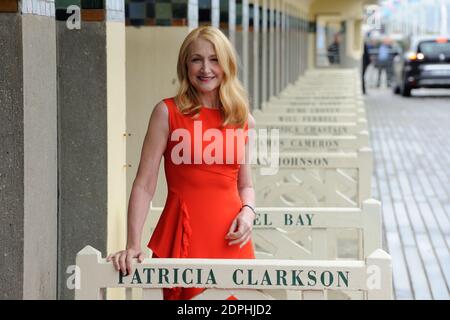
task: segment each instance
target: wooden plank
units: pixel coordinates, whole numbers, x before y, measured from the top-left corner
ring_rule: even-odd
[[[428,282],[425,273],[422,262],[418,253],[417,248],[413,247],[405,247],[405,254],[408,267],[410,271],[410,276],[414,292],[414,298],[420,300],[431,300],[432,298]]]
[[[393,279],[396,299],[413,299],[413,294],[410,282],[401,240],[397,223],[395,217],[395,213],[390,198],[382,201],[382,205],[383,221],[386,229],[387,249],[393,258],[392,264],[393,266]]]
[[[433,252],[433,247],[431,244],[429,236],[426,236],[428,232],[416,202],[409,199],[406,203],[408,215],[410,219],[419,251],[429,283],[433,297],[448,297],[448,293],[444,294],[442,292],[447,290],[445,284],[443,289],[441,285],[442,283],[446,284],[441,272],[440,273],[438,262]],[[429,212],[426,214],[431,216]]]
[[[444,226],[440,225],[434,218],[434,215],[429,213],[434,213],[431,207],[426,203],[419,203],[419,208],[421,212],[423,217],[426,216],[426,226],[428,230],[428,234],[431,240],[433,250],[439,263],[440,269],[444,276],[447,288],[450,287],[450,254],[447,245],[445,241],[445,234],[450,232],[450,229],[446,230]]]
[[[328,244],[327,229],[323,228],[314,228],[311,235],[312,239],[312,255],[317,259],[327,259],[328,250],[327,249]]]
[[[436,218],[438,224],[441,229],[441,233],[443,234],[444,240],[446,243],[447,247],[450,247],[450,221],[442,205],[438,199],[434,198],[429,198],[428,201]],[[450,206],[449,205],[448,210],[450,210]]]
[[[142,288],[142,300],[163,300],[163,293],[162,289],[148,289],[144,288],[143,290]]]
[[[125,299],[128,300],[133,300],[133,289],[131,288],[125,288]]]
[[[123,277],[113,268],[112,263],[103,259],[98,251],[88,246],[78,253],[76,261],[82,271],[81,284],[80,288],[76,290],[76,298],[85,297],[92,299],[98,298],[99,288],[114,288],[118,287],[154,289],[168,287],[173,287],[174,284],[186,287],[201,287],[231,292],[246,289],[254,290],[259,289],[269,290],[273,289],[280,290],[280,285],[287,290],[317,290],[321,291],[330,289],[339,290],[368,290],[367,270],[370,266],[379,264],[378,260],[382,262],[382,283],[390,283],[390,270],[385,268],[390,262],[390,258],[387,254],[380,250],[369,256],[366,261],[348,261],[316,260],[312,261],[292,260],[266,260],[244,259],[235,260],[225,259],[147,259],[142,263],[133,262],[133,275]],[[303,270],[306,275],[313,271],[317,278],[314,282],[307,281],[298,271]],[[146,275],[150,267],[154,271],[152,276]],[[292,281],[288,279],[292,277],[304,280]],[[193,283],[190,279],[197,279],[198,283]],[[193,275],[194,270],[200,279]],[[186,273],[188,278],[180,276]],[[163,278],[160,274],[166,274]]]
[[[412,289],[404,255],[400,237],[397,232],[387,232],[386,236],[388,243],[388,248],[389,252],[393,258],[392,264],[393,270],[393,280],[395,292],[395,298],[401,300],[410,300],[414,298],[414,295]]]
[[[255,244],[260,246],[271,254],[272,252],[271,259],[311,259],[311,252],[310,252],[291,239],[280,230],[274,229],[256,229],[254,232],[253,240]],[[260,257],[257,251],[257,258],[263,258],[268,255],[264,252]]]
[[[279,130],[279,135],[295,135],[299,136],[310,135],[354,135],[358,134],[361,130],[365,130],[367,128],[361,127],[358,123],[350,122],[334,122],[330,123],[322,122],[314,122],[306,123],[308,122],[296,123],[281,122],[269,121],[266,122],[260,121],[256,123],[256,130],[267,129],[269,132],[274,129]]]
[[[394,204],[394,211],[396,215],[399,226],[400,235],[403,243],[406,261],[414,293],[414,299],[431,299],[431,293],[422,262],[420,258],[414,237],[409,221],[405,207],[403,203],[398,202]]]
[[[421,258],[425,267],[425,271],[427,276],[433,299],[443,300],[447,300],[450,298],[445,280],[442,274],[439,263],[436,258],[433,248],[426,234],[416,234],[417,243],[418,245]]]
[[[303,301],[304,300],[327,300],[326,291],[308,290],[306,290],[302,292]]]
[[[367,298],[370,300],[387,300],[392,299],[393,293],[392,282],[392,278],[391,257],[387,253],[380,249],[378,249],[366,258],[367,267],[366,271],[368,275],[366,281],[367,287],[373,290],[367,290]]]

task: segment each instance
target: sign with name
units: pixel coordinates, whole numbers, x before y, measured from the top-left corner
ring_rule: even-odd
[[[259,127],[263,127],[267,129],[267,130],[278,129],[281,134],[292,134],[290,135],[307,134],[313,135],[322,134],[327,134],[336,135],[349,134],[350,127],[355,127],[355,125],[319,125],[305,126],[294,124],[296,123],[270,125],[270,124],[267,125],[259,123]]]
[[[346,108],[342,108],[324,107],[305,107],[301,108],[291,107],[286,107],[281,110],[282,112],[289,113],[339,113],[348,112],[348,108],[354,110],[355,108],[354,107],[350,108],[350,107]]]
[[[253,226],[255,231],[258,229],[270,229],[279,228],[283,229],[314,228],[328,229],[329,228],[351,228],[359,229],[363,228],[364,214],[359,208],[301,208],[261,207],[257,207]]]
[[[300,290],[309,289],[323,289],[327,288],[346,289],[351,286],[352,276],[350,268],[341,267],[318,268],[273,267],[256,266],[252,268],[248,268],[244,266],[230,266],[221,270],[218,268],[179,266],[181,267],[148,266],[136,265],[136,269],[130,275],[125,276],[120,272],[117,273],[117,285],[129,287],[143,287],[147,286],[156,287],[201,287],[203,288],[220,286],[234,288],[247,288],[259,289],[279,287],[285,289],[296,289]]]
[[[276,215],[278,222],[281,218],[282,224],[278,223],[273,224],[273,220],[274,214],[270,215],[266,213],[257,213],[254,220],[254,226],[259,227],[291,227],[306,226],[311,227],[313,222],[314,214],[302,213],[280,213]]]
[[[334,149],[338,149],[340,146],[340,141],[336,139],[294,139],[287,137],[283,137],[280,141],[280,147],[285,148],[293,148],[291,149],[299,148],[313,148]]]
[[[298,167],[329,167],[329,159],[325,157],[319,157],[321,156],[313,157],[303,157],[284,155],[279,155],[279,166],[284,168],[289,167],[297,168]],[[269,160],[271,159],[264,159],[260,157],[257,160],[257,165],[262,166],[270,165]]]
[[[323,115],[313,116],[306,116],[286,115],[280,115],[276,117],[276,120],[282,122],[338,122],[338,118],[335,116],[328,116]]]
[[[279,153],[275,159],[269,157],[259,156],[255,159],[256,163],[252,166],[252,170],[254,171],[261,167],[272,166],[278,162],[278,170],[292,170],[300,168],[320,168],[324,169],[333,168],[350,168],[359,170],[360,168],[364,166],[364,162],[359,158],[358,153],[352,152],[339,153],[333,152],[319,152],[315,153],[311,152],[294,152],[284,151],[286,152]]]

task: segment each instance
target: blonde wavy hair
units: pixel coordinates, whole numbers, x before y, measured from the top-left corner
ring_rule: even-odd
[[[224,73],[223,80],[219,88],[219,97],[221,105],[221,111],[224,119],[223,126],[232,125],[243,127],[248,118],[249,108],[248,95],[237,77],[238,68],[236,54],[232,45],[228,39],[219,29],[209,26],[202,26],[191,31],[185,39],[180,49],[177,66],[177,74],[180,85],[175,100],[180,111],[184,114],[193,114],[196,118],[201,108],[201,104],[197,90],[191,84],[188,77],[188,72],[187,65],[190,52],[190,46],[196,39],[201,38],[212,43],[217,56],[219,65],[222,67]]]

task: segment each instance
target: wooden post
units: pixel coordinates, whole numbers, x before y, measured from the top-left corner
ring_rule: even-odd
[[[368,300],[393,300],[392,272],[392,263],[390,255],[381,249],[377,249],[366,259],[367,269],[367,282],[366,284],[368,288],[367,295]]]
[[[364,213],[363,218],[364,218],[363,227],[363,247],[364,257],[367,257],[367,255],[377,250],[382,248],[382,232],[381,209],[381,204],[378,200],[370,199],[363,202],[362,209]]]
[[[79,268],[79,272],[76,276],[80,278],[75,281],[80,284],[80,287],[75,289],[75,300],[98,300],[100,296],[100,289],[97,285],[96,277],[101,277],[101,274],[98,274],[98,269],[97,267],[100,261],[101,257],[101,253],[97,250],[90,246],[86,246],[85,248],[80,251],[77,255],[76,259],[76,263]]]
[[[373,159],[372,150],[369,148],[361,148],[359,151],[359,156],[361,163],[359,167],[358,178],[358,198],[359,196],[358,202],[361,203],[365,200],[371,198],[371,185],[373,166]]]

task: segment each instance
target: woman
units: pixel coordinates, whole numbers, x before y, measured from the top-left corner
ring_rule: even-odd
[[[141,262],[145,256],[140,247],[142,230],[150,202],[154,195],[160,162],[163,155],[168,189],[168,195],[165,206],[148,246],[153,252],[153,257],[166,258],[216,258],[245,259],[254,258],[251,235],[254,216],[254,190],[252,185],[247,139],[243,134],[254,127],[254,121],[249,112],[247,96],[237,78],[237,67],[236,56],[230,42],[218,29],[211,27],[201,27],[192,31],[183,42],[179,54],[177,69],[180,85],[177,95],[173,98],[165,99],[156,105],[151,115],[138,170],[131,193],[128,212],[128,233],[126,249],[108,256],[107,260],[112,261],[116,269],[126,274],[131,274],[131,258],[137,258]],[[198,288],[164,289],[164,299],[189,299],[201,292]]]

